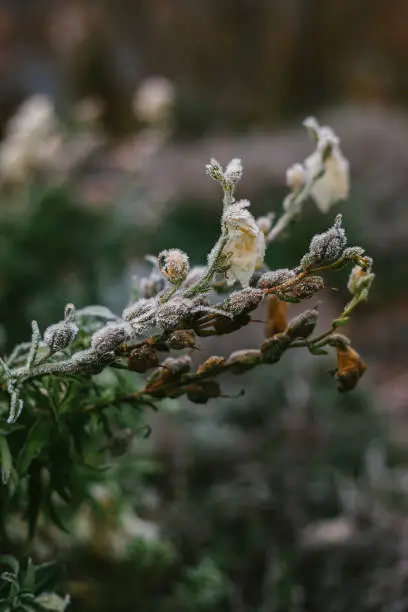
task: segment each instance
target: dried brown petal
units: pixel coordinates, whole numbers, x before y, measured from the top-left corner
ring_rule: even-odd
[[[355,387],[367,368],[367,366],[355,350],[348,346],[345,348],[337,348],[337,368],[336,377],[340,391],[345,392],[351,390]]]
[[[149,368],[157,367],[159,363],[159,359],[156,351],[154,347],[150,344],[146,343],[136,348],[130,353],[128,361],[128,370],[140,373],[145,373]]]
[[[265,336],[268,338],[274,336],[275,334],[284,332],[287,326],[287,303],[283,302],[272,296],[269,296],[267,302],[267,320],[265,328]]]

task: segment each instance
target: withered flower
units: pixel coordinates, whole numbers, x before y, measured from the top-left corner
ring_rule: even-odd
[[[268,296],[267,305],[267,319],[265,329],[265,335],[268,339],[276,334],[284,332],[287,326],[287,303],[283,302],[272,296]]]
[[[355,387],[366,370],[367,366],[356,351],[349,346],[344,347],[336,346],[337,356],[337,370],[335,376],[338,382],[338,387],[341,392],[345,392],[351,390]]]

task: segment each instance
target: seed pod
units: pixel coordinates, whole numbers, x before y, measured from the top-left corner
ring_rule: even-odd
[[[317,308],[313,308],[305,311],[290,321],[285,333],[292,340],[299,338],[306,338],[310,336],[313,332],[316,326],[318,319],[319,314]]]
[[[256,309],[264,297],[264,292],[260,289],[249,287],[247,287],[241,290],[233,292],[225,301],[222,308],[235,316],[237,316],[248,313]]]
[[[173,349],[180,350],[187,348],[195,348],[195,335],[192,331],[182,330],[177,330],[172,332],[170,336],[166,342],[168,347]]]
[[[347,337],[342,334],[336,333],[334,333],[330,335],[326,341],[326,344],[333,347],[343,349],[341,350],[346,350],[349,345],[350,345],[350,341]]]
[[[75,353],[72,357],[72,361],[81,373],[85,373],[91,375],[95,375],[99,373],[115,358],[115,354],[112,352],[107,352],[101,355],[96,353],[92,348]]]
[[[217,356],[211,356],[200,365],[197,370],[197,375],[206,374],[213,373],[211,374],[216,374],[222,370],[223,366],[226,362],[225,358]]]
[[[163,368],[167,369],[168,373],[173,376],[177,376],[189,372],[191,368],[191,359],[188,355],[184,355],[176,358],[172,357],[169,357],[164,360],[162,364]]]
[[[355,350],[348,346],[344,348],[337,347],[337,370],[335,375],[338,383],[338,387],[341,392],[345,392],[351,390],[355,387],[367,368],[367,366]]]
[[[214,321],[213,326],[214,324],[215,333],[218,335],[228,334],[238,330],[249,323],[250,323],[251,319],[250,315],[246,313],[237,316],[232,319],[228,319],[225,317],[217,317]],[[199,332],[197,329],[197,333],[199,336]]]
[[[298,298],[302,300],[304,299],[308,299],[319,291],[324,288],[324,279],[320,276],[310,276],[304,280],[294,286],[293,290],[293,294]]]
[[[242,350],[236,351],[229,356],[226,362],[226,366],[231,366],[230,369],[232,373],[237,374],[241,374],[246,371],[251,369],[260,363],[262,360],[260,351],[255,349],[246,349]]]
[[[337,215],[335,222],[332,228],[325,232],[314,236],[311,241],[308,254],[303,258],[301,263],[302,267],[318,264],[323,265],[331,263],[337,260],[342,254],[347,242],[345,231],[342,225],[342,219],[341,215]]]
[[[280,333],[268,339],[261,345],[261,351],[263,362],[269,364],[273,364],[278,362],[287,348],[290,344],[291,340],[286,334]]]
[[[140,373],[145,373],[148,369],[159,366],[159,360],[157,352],[153,346],[149,342],[134,349],[130,354],[128,360],[128,370]]]
[[[189,259],[186,253],[178,249],[170,249],[161,252],[158,257],[158,263],[160,271],[169,282],[173,284],[181,284],[186,278],[190,268],[189,263]]]
[[[186,389],[186,393],[189,400],[195,403],[200,404],[206,404],[209,399],[216,398],[220,396],[221,392],[219,384],[215,381],[210,380],[208,381],[200,381],[190,385]]]
[[[263,290],[270,289],[277,287],[287,282],[296,278],[296,275],[294,271],[286,268],[287,269],[278,269],[264,273],[261,277],[258,282],[258,287]]]
[[[265,330],[265,334],[268,339],[276,334],[284,332],[287,326],[287,304],[279,300],[272,296],[268,296],[267,305],[267,320]]]

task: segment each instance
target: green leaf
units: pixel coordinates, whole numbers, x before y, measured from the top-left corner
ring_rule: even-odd
[[[22,586],[24,590],[31,592],[34,590],[35,584],[35,579],[36,569],[33,563],[31,558],[29,558],[27,564],[27,568],[25,572],[24,578],[22,582]]]
[[[22,476],[26,474],[32,461],[37,458],[43,449],[48,443],[50,435],[50,422],[43,417],[39,417],[33,425],[28,434],[26,441],[19,454],[17,460],[17,471],[20,476]]]
[[[333,320],[332,324],[333,328],[336,328],[341,327],[345,325],[350,321],[350,317],[341,317],[334,320]]]
[[[1,476],[3,484],[5,484],[8,482],[12,469],[13,465],[12,458],[8,443],[4,436],[0,436],[0,454]]]

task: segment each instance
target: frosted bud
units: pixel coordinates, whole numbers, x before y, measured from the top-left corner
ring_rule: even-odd
[[[47,345],[52,353],[65,349],[73,342],[78,332],[78,327],[73,322],[75,315],[75,307],[73,304],[69,304],[65,307],[64,316],[64,320],[48,327],[44,333],[44,341]]]
[[[311,241],[309,248],[309,253],[302,260],[301,265],[323,264],[323,265],[331,263],[335,261],[341,256],[347,242],[345,231],[342,225],[342,219],[341,215],[337,215],[335,222],[332,228],[325,232],[314,236]]]
[[[319,314],[317,308],[313,308],[305,311],[291,320],[285,332],[286,335],[293,340],[297,338],[307,338],[314,330],[317,323]]]
[[[178,249],[170,249],[163,251],[159,254],[158,261],[159,268],[164,277],[168,279],[170,283],[178,285],[185,280],[190,268],[189,263],[189,259],[186,253]]]
[[[235,185],[242,179],[243,169],[241,159],[237,158],[233,158],[228,164],[224,173],[224,180]]]
[[[362,247],[358,246],[354,246],[352,247],[348,247],[344,250],[343,254],[343,258],[351,261],[359,257],[363,256],[365,251]]]
[[[258,287],[264,290],[272,288],[277,287],[287,282],[296,278],[296,275],[294,271],[286,268],[287,269],[278,269],[264,273],[261,277],[258,282]]]
[[[209,164],[206,165],[206,172],[212,179],[217,181],[220,182],[224,180],[224,172],[222,167],[218,161],[216,159],[212,158],[209,163]]]
[[[302,300],[307,299],[311,297],[319,291],[324,288],[324,279],[320,276],[310,276],[295,286],[293,291],[296,297]]]
[[[238,291],[233,292],[225,301],[223,305],[223,308],[235,316],[238,316],[252,311],[257,308],[264,296],[263,290],[255,288],[248,287]]]
[[[92,349],[97,353],[102,355],[115,350],[119,346],[127,340],[132,338],[133,334],[132,328],[128,325],[124,324],[108,324],[99,330],[92,336],[91,343]]]
[[[173,375],[179,375],[190,372],[191,366],[191,359],[188,355],[184,355],[176,358],[170,357],[164,360],[162,364],[163,368],[167,369],[169,374]]]
[[[152,299],[142,299],[137,301],[133,304],[124,310],[122,314],[122,318],[126,321],[132,321],[133,319],[141,317],[146,318],[151,314],[153,314],[156,307],[157,303],[155,299],[151,298]]]
[[[296,163],[287,170],[286,175],[286,182],[288,187],[294,191],[299,191],[303,187],[306,182],[307,178],[307,173],[305,169],[302,164]]]
[[[274,215],[272,213],[265,216],[262,216],[256,219],[256,222],[259,228],[263,233],[266,237],[269,233],[274,219]]]

